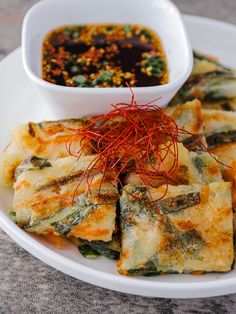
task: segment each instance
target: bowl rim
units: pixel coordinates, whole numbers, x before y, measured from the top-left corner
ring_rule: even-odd
[[[46,6],[50,3],[56,2],[56,0],[49,0],[45,1],[41,0],[33,5],[27,12],[24,18],[22,28],[22,54],[23,66],[29,78],[35,83],[41,87],[58,92],[80,94],[86,95],[91,94],[95,95],[108,94],[113,94],[114,92],[120,95],[125,95],[130,90],[126,87],[101,87],[97,88],[91,87],[74,87],[62,86],[54,84],[44,80],[32,70],[32,68],[29,64],[29,60],[27,51],[28,31],[28,24],[30,20],[35,14],[39,8]],[[186,66],[179,76],[171,82],[161,85],[142,87],[132,87],[133,92],[137,95],[146,94],[157,91],[159,92],[163,92],[175,90],[181,87],[190,75],[192,69],[193,63],[193,56],[192,49],[189,37],[187,33],[185,25],[183,21],[182,16],[179,10],[175,4],[170,0],[160,0],[165,2],[173,8],[181,24],[182,31],[183,35],[186,53]]]

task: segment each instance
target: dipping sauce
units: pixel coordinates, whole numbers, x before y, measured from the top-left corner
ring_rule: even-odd
[[[74,87],[126,87],[127,82],[131,87],[140,87],[161,85],[168,82],[168,75],[166,59],[159,36],[152,29],[138,25],[101,24],[65,26],[52,30],[46,37],[43,43],[42,78],[47,81],[58,85]]]

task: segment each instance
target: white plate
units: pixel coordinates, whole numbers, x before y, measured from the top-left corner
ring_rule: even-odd
[[[225,274],[208,274],[200,276],[186,275],[170,275],[155,277],[126,277],[118,274],[116,268],[115,263],[103,258],[96,260],[88,260],[80,256],[76,248],[69,245],[62,249],[57,249],[48,243],[26,233],[15,225],[8,217],[8,211],[11,205],[12,199],[12,190],[0,188],[0,225],[5,232],[16,241],[19,245],[38,258],[51,266],[67,274],[84,281],[103,287],[123,292],[146,296],[179,298],[208,297],[232,293],[236,292],[236,269],[229,273]],[[2,62],[0,66],[0,84],[1,88],[0,99],[0,150],[2,150],[9,140],[9,132],[12,125],[33,120],[39,121],[52,118],[47,110],[45,105],[33,89],[28,80],[23,70],[21,60],[21,50],[17,49]],[[208,19],[190,16],[186,16],[185,20],[194,48],[200,51],[214,55],[220,58],[226,65],[236,67],[236,26],[231,25]]]

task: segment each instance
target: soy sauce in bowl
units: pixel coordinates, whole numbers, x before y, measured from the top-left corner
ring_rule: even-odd
[[[73,87],[126,87],[128,82],[129,87],[141,87],[162,85],[168,83],[168,72],[165,54],[159,36],[150,28],[138,25],[106,24],[87,24],[85,25],[75,25],[63,26],[53,30],[46,36],[43,43],[42,72],[42,78],[47,81],[57,85]]]

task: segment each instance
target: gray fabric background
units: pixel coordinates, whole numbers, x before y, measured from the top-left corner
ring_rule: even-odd
[[[176,313],[217,313],[221,314],[226,313],[236,313],[236,295],[225,296],[215,298],[184,300],[158,299],[135,296],[119,293],[93,286],[72,278],[46,265],[29,254],[12,241],[5,233],[0,230],[0,314],[17,313],[125,313]],[[20,45],[20,35],[22,18],[26,10],[37,0],[0,0],[0,60],[11,51]],[[218,19],[236,24],[236,0],[174,0],[183,13],[206,16]]]

